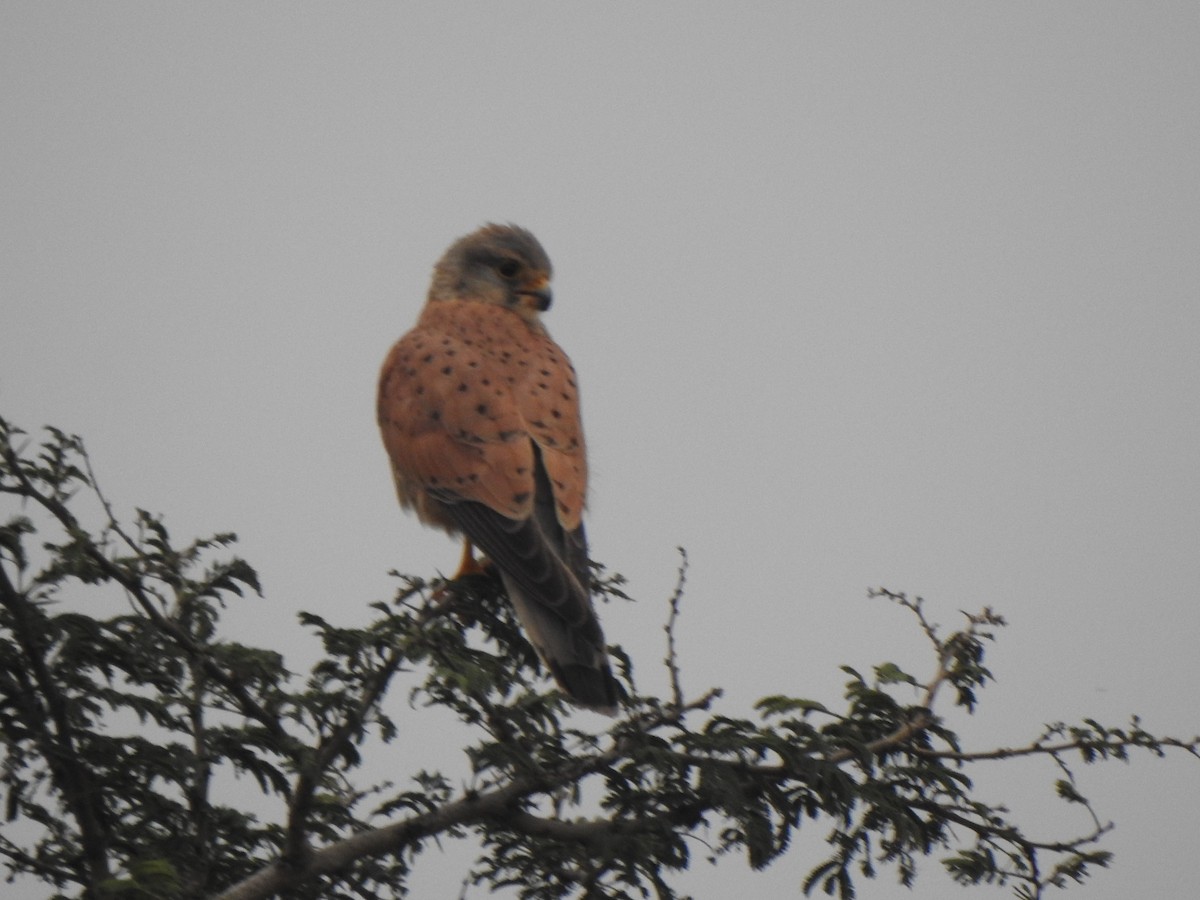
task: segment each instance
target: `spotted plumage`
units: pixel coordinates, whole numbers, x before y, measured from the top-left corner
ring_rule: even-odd
[[[427,302],[414,328],[394,345],[383,364],[378,392],[378,419],[402,506],[413,509],[423,522],[463,536],[496,563],[522,625],[562,689],[579,704],[610,713],[616,709],[617,693],[591,597],[586,538],[582,522],[587,486],[587,464],[575,372],[568,358],[546,332],[539,315],[550,306],[550,261],[532,234],[515,226],[489,225],[453,243],[436,266]]]

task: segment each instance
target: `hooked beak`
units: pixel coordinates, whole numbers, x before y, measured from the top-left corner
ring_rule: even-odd
[[[547,278],[543,277],[527,288],[516,291],[518,302],[522,307],[532,311],[543,312],[549,309],[552,303],[553,296]]]

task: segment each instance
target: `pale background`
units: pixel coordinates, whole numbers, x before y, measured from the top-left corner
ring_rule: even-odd
[[[230,612],[230,634],[283,649],[300,666],[312,649],[293,619],[300,608],[352,623],[392,590],[389,567],[426,575],[453,567],[458,547],[397,509],[373,419],[374,379],[385,349],[416,319],[432,263],[451,240],[489,220],[519,222],[541,237],[558,270],[549,327],[579,368],[594,473],[589,526],[595,556],[628,576],[638,603],[602,609],[608,637],[633,653],[644,683],[662,687],[662,628],[681,543],[693,561],[679,637],[688,692],[725,685],[731,715],[774,690],[837,701],[844,662],[862,667],[890,659],[925,675],[932,663],[906,614],[864,596],[870,584],[922,594],[941,623],[989,603],[1011,619],[990,661],[1001,682],[984,692],[980,721],[957,721],[976,748],[1028,742],[1046,721],[1093,716],[1117,725],[1139,711],[1150,730],[1191,737],[1200,727],[1200,33],[1196,3],[896,4],[39,4],[0,6],[0,412],[30,430],[48,422],[85,436],[105,487],[120,508],[162,510],[177,537],[235,529],[267,592]],[[1200,762],[1137,760],[1082,772],[1081,788],[1117,826],[1114,865],[1074,892],[1088,898],[1187,897],[1200,845]],[[677,879],[698,897],[790,896],[823,847],[824,826],[806,828],[790,858],[757,875],[734,859]],[[985,797],[1008,800],[1036,837],[1085,833],[1088,820],[1052,798],[1053,767],[1018,764],[981,773]],[[417,729],[375,763],[395,776],[419,756],[451,765],[454,740],[400,714]],[[414,897],[458,897],[463,857],[454,849],[422,855]],[[912,895],[884,876],[861,885],[861,898],[965,896],[929,860]]]

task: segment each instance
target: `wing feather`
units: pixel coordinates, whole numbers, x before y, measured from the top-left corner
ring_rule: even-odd
[[[422,520],[463,534],[497,565],[523,627],[562,688],[582,705],[615,713],[618,689],[609,665],[602,631],[591,601],[586,536],[582,522],[587,482],[586,456],[574,371],[568,359],[547,335],[509,311],[490,304],[464,301],[428,304],[417,326],[395,345],[385,361],[379,386],[378,417],[402,504],[415,509]]]

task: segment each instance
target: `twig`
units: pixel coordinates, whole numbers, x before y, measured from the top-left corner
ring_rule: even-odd
[[[669,602],[670,612],[668,621],[664,628],[667,635],[667,655],[664,661],[669,672],[673,704],[678,710],[684,708],[684,699],[675,641],[675,628],[678,620],[688,566],[688,559],[686,549],[680,545],[677,549],[681,558],[675,587]]]
[[[95,474],[90,457],[81,442],[78,446],[78,451],[84,463],[88,483],[101,504],[107,520],[107,528],[119,537],[130,549],[134,554],[141,558],[142,552],[138,544],[124,531],[116,517],[112,506],[101,489]]]
[[[160,631],[169,637],[191,657],[198,660],[209,677],[227,691],[235,700],[242,714],[263,726],[267,732],[282,743],[290,743],[290,738],[277,717],[272,715],[253,699],[239,680],[216,663],[203,646],[197,644],[190,634],[177,623],[164,616],[153,601],[151,593],[138,577],[131,576],[99,550],[90,538],[82,545],[84,551],[106,576],[121,585],[134,599],[142,611]],[[68,533],[74,536],[87,535],[78,520],[63,503],[39,490],[24,471],[10,448],[5,447],[4,457],[21,483],[22,493],[35,501],[52,515]]]
[[[402,663],[403,657],[399,650],[394,650],[389,655],[371,683],[363,693],[357,705],[348,713],[339,726],[319,742],[312,755],[311,760],[302,765],[290,798],[286,843],[283,859],[290,866],[298,866],[309,852],[307,829],[315,792],[324,774],[333,761],[360,730],[370,710],[384,693],[391,679]]]
[[[6,666],[24,683],[23,698],[32,708],[26,708],[26,724],[38,737],[42,754],[53,774],[57,786],[78,824],[83,854],[87,860],[89,895],[99,896],[100,886],[110,875],[108,856],[110,837],[107,831],[101,793],[87,765],[81,760],[69,703],[47,665],[44,641],[30,615],[29,601],[21,595],[10,581],[4,568],[0,565],[0,601],[8,610],[25,663],[37,686],[31,685],[23,666]],[[41,696],[48,710],[43,711],[36,699]]]
[[[1145,743],[1132,738],[1094,742],[1082,738],[1053,744],[1045,744],[1039,740],[1023,747],[1003,748],[986,751],[965,752],[945,750],[934,750],[916,747],[908,748],[912,754],[927,759],[942,759],[960,762],[971,762],[997,760],[1036,755],[1056,755],[1064,752],[1090,749],[1119,750],[1129,748],[1146,748]],[[1194,756],[1200,757],[1200,736],[1187,740],[1168,737],[1155,739],[1155,745],[1180,749]]]

